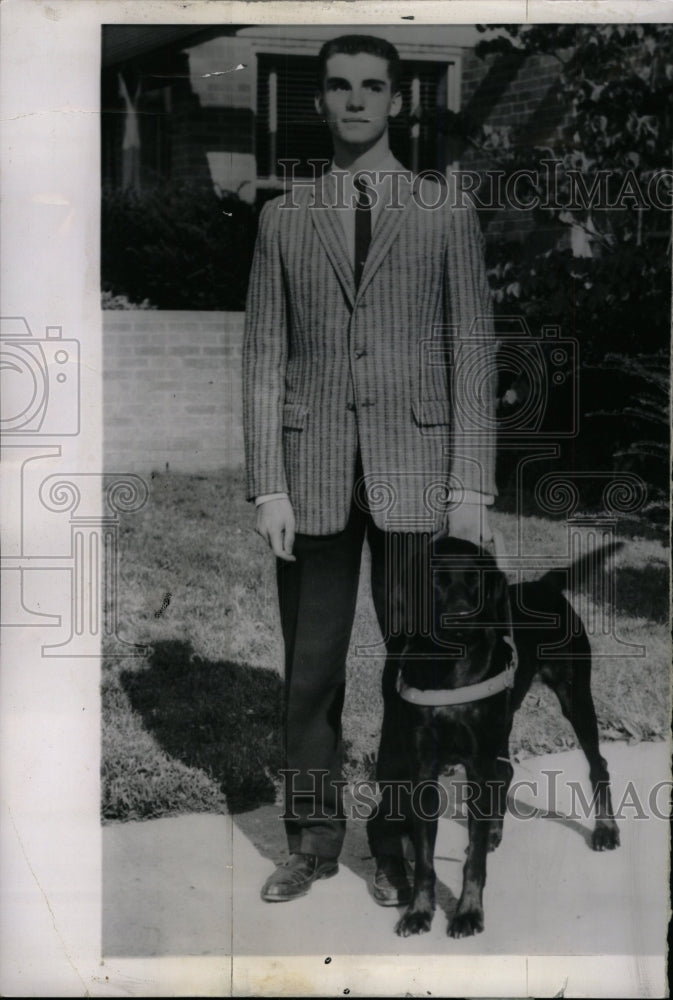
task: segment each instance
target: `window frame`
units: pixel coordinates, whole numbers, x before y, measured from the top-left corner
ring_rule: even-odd
[[[260,165],[258,149],[259,110],[258,103],[260,62],[259,57],[316,57],[317,49],[315,40],[308,41],[294,38],[286,40],[282,43],[274,43],[268,40],[254,40],[251,47],[254,61],[252,88],[253,128],[253,149],[256,165],[256,189],[275,189],[281,191],[290,186],[290,181],[269,173],[267,165]],[[445,106],[448,111],[457,112],[461,109],[462,75],[463,61],[465,49],[461,46],[433,45],[425,43],[419,44],[397,44],[402,62],[429,63],[441,67],[446,74]],[[446,163],[446,172],[459,168],[458,162]]]

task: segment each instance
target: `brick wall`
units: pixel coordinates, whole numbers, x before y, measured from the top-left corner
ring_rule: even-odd
[[[104,365],[104,468],[111,471],[128,472],[164,471],[167,462],[172,470],[194,472],[239,466],[243,461],[240,369],[244,313],[137,311],[104,311],[103,316]]]
[[[554,147],[557,130],[569,113],[569,109],[559,98],[557,91],[559,64],[553,56],[537,55],[522,59],[517,53],[504,57],[492,55],[480,60],[472,50],[465,54],[462,82],[462,109],[474,123],[497,127],[512,126],[525,146]],[[533,212],[512,209],[493,213],[483,213],[487,235],[513,240],[534,239],[536,251],[558,240],[558,230],[553,226],[548,233],[533,218]],[[468,145],[460,153],[461,167],[481,171],[496,170],[502,165],[494,158],[489,158]]]
[[[171,122],[172,178],[179,181],[211,180],[222,189],[237,191],[247,200],[254,200],[256,172],[254,149],[254,121],[256,58],[249,42],[241,38],[221,37],[198,43],[185,50],[185,71],[188,76],[182,87],[174,86]]]
[[[466,53],[463,69],[463,89],[462,98],[463,108],[472,114],[480,111],[487,115],[490,124],[521,124],[540,108],[558,80],[559,62],[552,56],[537,55],[522,59],[516,54],[505,57],[492,55],[480,60],[472,50]],[[555,125],[552,114],[549,124]]]

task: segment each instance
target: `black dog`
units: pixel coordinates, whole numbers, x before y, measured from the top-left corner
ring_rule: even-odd
[[[396,926],[397,933],[405,936],[429,930],[434,910],[434,847],[437,829],[438,773],[443,764],[463,764],[473,796],[468,808],[469,845],[464,869],[462,894],[447,932],[454,938],[482,932],[484,923],[482,896],[486,873],[486,853],[500,844],[508,788],[513,775],[508,746],[514,711],[520,706],[535,674],[555,692],[588,760],[597,811],[591,846],[598,851],[618,847],[619,835],[613,815],[607,766],[599,751],[597,721],[590,688],[591,652],[588,637],[580,619],[560,590],[568,584],[568,572],[579,571],[580,562],[565,571],[553,570],[535,582],[509,586],[492,557],[468,542],[445,536],[430,543],[422,573],[430,581],[424,622],[419,622],[417,609],[410,612],[408,595],[397,593],[408,637],[403,649],[398,680],[413,788],[426,781],[422,810],[412,810],[415,868],[412,901]],[[612,545],[588,556],[597,563],[618,546]]]

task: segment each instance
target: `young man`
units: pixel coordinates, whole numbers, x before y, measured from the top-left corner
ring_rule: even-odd
[[[285,901],[307,893],[314,880],[335,875],[345,827],[341,788],[341,716],[345,687],[345,666],[355,608],[362,547],[366,536],[371,553],[373,602],[389,654],[383,676],[385,713],[376,771],[384,798],[367,831],[377,869],[370,890],[381,905],[399,905],[410,897],[401,839],[407,832],[408,799],[392,794],[407,772],[397,718],[396,672],[399,642],[387,614],[387,566],[392,537],[417,539],[447,522],[437,502],[438,492],[448,504],[450,533],[481,543],[490,539],[485,508],[495,494],[493,422],[495,369],[489,294],[483,266],[481,232],[472,207],[458,207],[437,182],[424,179],[419,187],[389,150],[388,121],[402,110],[398,50],[382,39],[358,35],[336,38],[321,48],[316,109],[331,131],[334,150],[332,169],[314,185],[297,185],[291,194],[271,201],[262,211],[247,303],[244,355],[244,414],[248,497],[257,504],[257,529],[277,558],[278,587],[285,656],[286,831],[291,859],[272,874],[261,892],[266,901]]]

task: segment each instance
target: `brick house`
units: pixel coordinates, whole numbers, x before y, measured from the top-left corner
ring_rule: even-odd
[[[297,158],[296,176],[311,176],[310,159],[329,159],[331,147],[326,127],[318,122],[313,105],[316,53],[324,40],[346,30],[337,26],[295,26],[259,25],[234,27],[106,26],[103,39],[102,113],[102,151],[103,181],[115,185],[124,184],[125,132],[130,102],[137,112],[139,160],[136,184],[152,184],[156,179],[193,180],[210,179],[218,191],[232,191],[251,204],[263,193],[280,191],[283,181],[278,159]],[[482,36],[473,25],[353,28],[385,37],[397,45],[403,61],[403,113],[391,123],[391,146],[400,160],[413,169],[445,170],[449,164],[482,169],[490,165],[475,151],[435,127],[438,113],[464,111],[474,124],[512,125],[527,121],[537,141],[557,126],[560,112],[552,97],[556,71],[554,59],[477,59],[473,48]]]

